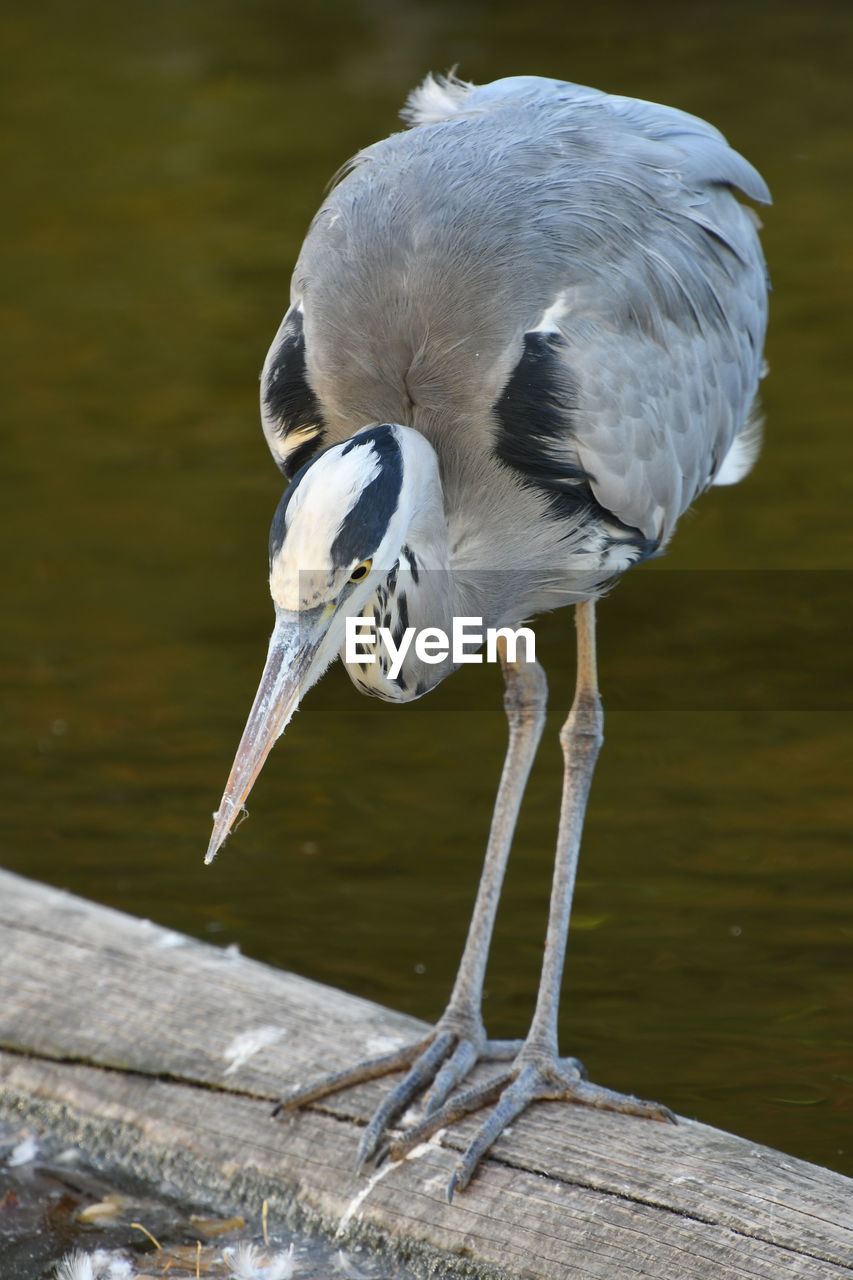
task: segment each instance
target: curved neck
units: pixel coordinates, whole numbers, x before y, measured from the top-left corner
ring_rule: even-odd
[[[396,534],[401,540],[393,564],[360,611],[359,643],[346,646],[341,654],[351,678],[361,691],[392,701],[408,701],[424,695],[466,660],[472,660],[486,641],[487,628],[516,624],[530,613],[529,573],[522,567],[482,567],[493,562],[488,548],[466,536],[466,529],[445,506],[437,456],[429,442],[416,430],[397,427],[404,453],[403,481]]]

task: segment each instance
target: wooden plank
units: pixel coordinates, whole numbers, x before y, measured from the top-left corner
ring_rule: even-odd
[[[83,1126],[90,1143],[145,1176],[169,1177],[192,1195],[207,1194],[221,1207],[267,1197],[288,1215],[301,1214],[355,1234],[378,1232],[401,1248],[455,1265],[516,1276],[618,1279],[648,1276],[672,1278],[835,1277],[853,1273],[853,1181],[692,1121],[666,1126],[550,1102],[532,1107],[495,1146],[470,1188],[446,1205],[443,1190],[476,1119],[465,1121],[401,1163],[360,1179],[351,1171],[360,1130],[388,1082],[358,1087],[281,1121],[271,1121],[269,1102],[285,1086],[422,1034],[422,1024],[373,1004],[0,871],[0,1037],[4,1108],[71,1128]]]

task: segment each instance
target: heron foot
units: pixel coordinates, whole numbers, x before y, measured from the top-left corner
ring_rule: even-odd
[[[492,1103],[498,1103],[480,1127],[464,1154],[447,1187],[447,1201],[451,1202],[455,1191],[464,1189],[470,1181],[483,1155],[512,1121],[533,1102],[543,1100],[561,1100],[659,1121],[676,1123],[676,1116],[664,1105],[616,1092],[588,1082],[582,1065],[575,1059],[560,1059],[551,1064],[525,1062],[522,1054],[512,1069],[491,1080],[462,1092],[432,1112],[389,1144],[389,1156],[398,1161],[439,1130]]]
[[[438,1131],[483,1108],[496,1104],[476,1133],[448,1184],[447,1199],[467,1186],[484,1154],[511,1122],[534,1101],[559,1100],[663,1122],[677,1123],[668,1107],[590,1083],[582,1063],[574,1058],[551,1059],[549,1054],[534,1051],[523,1041],[488,1041],[481,1026],[468,1028],[466,1033],[442,1027],[443,1019],[429,1036],[391,1053],[361,1062],[290,1091],[275,1107],[273,1115],[291,1111],[344,1089],[408,1067],[406,1075],[384,1099],[365,1128],[356,1156],[359,1173],[370,1159],[400,1160]],[[450,1097],[478,1061],[512,1062],[511,1068]],[[384,1133],[420,1093],[424,1118],[382,1146]]]
[[[389,1148],[379,1149],[386,1130],[408,1107],[418,1095],[424,1093],[421,1103],[427,1116],[438,1112],[454,1089],[463,1081],[478,1061],[508,1062],[514,1060],[522,1047],[523,1041],[489,1041],[481,1024],[465,1021],[465,1030],[443,1026],[443,1018],[430,1036],[391,1053],[363,1061],[341,1071],[327,1075],[287,1093],[274,1108],[273,1116],[288,1112],[342,1090],[409,1067],[407,1074],[390,1092],[377,1109],[364,1131],[357,1153],[357,1171],[361,1171],[365,1164],[377,1155],[384,1156]],[[459,1018],[446,1014],[447,1023],[459,1025]],[[497,1077],[503,1085],[508,1078],[505,1073]]]

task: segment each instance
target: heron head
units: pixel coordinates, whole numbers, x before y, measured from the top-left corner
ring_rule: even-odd
[[[378,585],[394,568],[410,529],[426,513],[433,518],[441,495],[436,454],[422,436],[408,428],[385,424],[365,427],[343,443],[329,446],[297,472],[276,510],[270,533],[270,586],[276,620],[262,677],[215,821],[206,861],[211,861],[229,833],[273,745],[287,725],[305,692],[322,676],[343,645],[347,615],[359,615]]]
[[[373,572],[390,569],[402,543],[406,513],[403,506],[403,456],[398,429],[391,425],[366,427],[344,443],[329,447],[298,471],[277,508],[270,531],[270,591],[277,610],[298,613],[347,602],[353,593],[364,595],[359,585]]]

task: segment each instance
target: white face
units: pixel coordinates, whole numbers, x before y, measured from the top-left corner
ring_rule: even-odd
[[[288,490],[277,512],[271,534],[270,590],[275,604],[284,611],[295,612],[338,600],[358,567],[366,563],[389,569],[400,547],[394,547],[402,484],[402,464],[399,447],[393,427],[367,428],[350,441],[334,447],[318,457]]]

